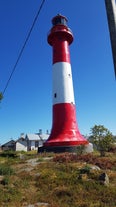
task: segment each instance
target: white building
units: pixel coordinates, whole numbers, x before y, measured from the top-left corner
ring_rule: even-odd
[[[28,147],[27,144],[27,140],[26,142],[25,138],[21,137],[15,142],[15,150],[18,151],[27,151]]]
[[[42,147],[44,142],[48,139],[49,135],[50,134],[26,134],[24,137],[24,135],[19,138],[16,142],[16,148],[15,146],[16,151],[25,151],[38,150],[38,147]]]

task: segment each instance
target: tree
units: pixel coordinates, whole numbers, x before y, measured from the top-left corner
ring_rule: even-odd
[[[95,144],[95,147],[96,145],[98,151],[99,151],[101,156],[105,156],[105,152],[109,150],[113,143],[114,142],[112,133],[106,128],[102,125],[96,125],[92,128],[91,129],[91,134],[90,139],[93,144]]]

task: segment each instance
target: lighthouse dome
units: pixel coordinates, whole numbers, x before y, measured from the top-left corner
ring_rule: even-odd
[[[67,26],[67,21],[68,21],[66,17],[60,14],[59,14],[53,18],[52,21],[53,26],[59,25],[63,25]]]

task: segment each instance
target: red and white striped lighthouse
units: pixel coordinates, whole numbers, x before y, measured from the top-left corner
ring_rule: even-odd
[[[48,139],[44,144],[44,149],[47,151],[63,152],[66,151],[73,151],[76,146],[89,144],[88,143],[88,142],[80,133],[77,125],[76,118],[76,113],[74,95],[73,84],[71,66],[70,61],[70,57],[69,46],[73,41],[73,35],[71,31],[67,26],[67,18],[59,14],[53,18],[52,21],[53,27],[52,27],[48,36],[48,43],[52,46],[53,50],[53,69],[52,67],[53,75],[53,90],[52,94],[53,100],[53,113],[52,128],[51,133]]]

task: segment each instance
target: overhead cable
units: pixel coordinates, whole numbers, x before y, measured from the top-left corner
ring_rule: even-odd
[[[3,91],[2,93],[4,97],[5,91],[6,93],[6,89],[7,89],[10,82],[14,73],[19,62],[19,60],[20,60],[24,50],[29,39],[33,29],[40,13],[45,2],[45,0],[42,0],[42,1],[39,8],[37,13],[34,19],[31,27],[29,31],[22,47],[17,58],[15,63],[13,67],[10,75],[7,81]]]

